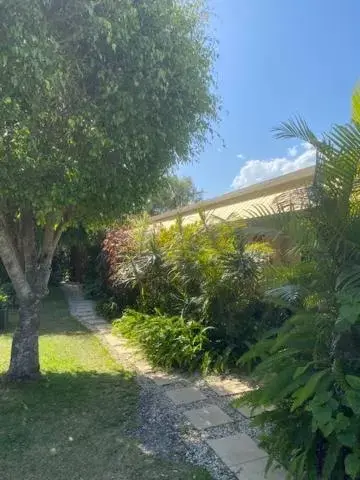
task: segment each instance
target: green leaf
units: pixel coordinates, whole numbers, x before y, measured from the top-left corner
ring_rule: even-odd
[[[351,391],[347,391],[345,395],[345,397],[348,403],[350,408],[352,409],[355,415],[360,415],[360,394],[359,392]]]
[[[296,370],[293,377],[295,379],[302,375],[304,373],[305,373],[308,368],[315,363],[313,360],[312,362],[308,362],[305,366],[299,367]]]
[[[339,333],[347,331],[351,328],[352,324],[348,319],[344,318],[338,318],[335,323],[335,331]]]
[[[357,442],[357,438],[354,432],[348,432],[346,433],[341,433],[337,435],[337,437],[339,441],[343,445],[352,448],[356,446]]]
[[[326,369],[315,373],[302,388],[298,389],[293,396],[294,396],[295,400],[292,406],[291,412],[293,411],[304,403],[308,399],[313,395],[316,387],[318,383],[324,376],[328,374],[329,370],[330,369]]]
[[[333,422],[328,422],[328,423],[323,425],[319,427],[321,431],[325,437],[326,438],[330,436],[333,433],[335,426]]]
[[[322,405],[324,406],[314,408],[312,411],[313,415],[315,419],[318,424],[325,424],[329,422],[331,420],[332,416],[332,410],[326,405]]]
[[[352,454],[347,455],[345,459],[345,470],[348,475],[353,479],[357,477],[360,472],[360,457],[359,455],[355,453],[350,453]]]
[[[350,425],[350,419],[343,414],[344,413],[340,413],[336,416],[335,427],[337,432],[341,432],[347,429]]]
[[[322,474],[322,478],[327,479],[331,478],[331,475],[333,470],[335,466],[340,452],[341,446],[341,444],[334,439],[333,439],[330,444],[327,451],[323,467]]]
[[[355,303],[350,304],[346,304],[341,306],[339,310],[339,319],[346,321],[352,324],[356,323],[359,319],[360,311],[359,304],[357,303]]]
[[[333,395],[331,391],[326,391],[322,392],[316,393],[311,403],[313,404],[322,405],[326,403],[331,399],[332,395]]]
[[[351,375],[346,375],[345,377],[347,382],[352,388],[356,390],[360,390],[360,377]]]

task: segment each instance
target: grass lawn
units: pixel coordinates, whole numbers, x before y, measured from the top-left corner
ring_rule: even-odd
[[[39,383],[11,385],[0,381],[0,480],[108,480],[169,479],[173,480],[188,479],[207,480],[211,478],[207,473],[189,466],[169,463],[143,453],[137,444],[125,433],[135,424],[138,396],[138,388],[131,374],[121,369],[111,358],[95,337],[69,316],[67,305],[60,290],[54,290],[43,306],[41,320],[42,328],[40,344],[41,364],[44,377]],[[9,362],[11,334],[0,335],[0,373],[5,371]],[[10,319],[13,324],[16,319],[15,313]]]

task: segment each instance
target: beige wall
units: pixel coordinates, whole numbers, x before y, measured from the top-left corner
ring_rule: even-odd
[[[246,219],[257,217],[266,216],[269,212],[288,211],[292,209],[297,210],[305,208],[308,202],[307,191],[307,187],[312,183],[314,175],[314,167],[308,167],[308,168],[257,184],[241,190],[220,196],[210,200],[203,201],[180,209],[167,212],[163,214],[152,217],[151,221],[154,226],[161,226],[167,228],[174,224],[180,216],[184,224],[193,223],[200,220],[199,212],[203,213],[209,222],[214,222],[239,219]]]

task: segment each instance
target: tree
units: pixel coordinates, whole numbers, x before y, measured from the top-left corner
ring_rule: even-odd
[[[47,290],[52,257],[63,230],[70,225],[102,224],[113,218],[136,211],[145,204],[158,179],[176,163],[188,160],[200,147],[218,111],[211,72],[214,55],[203,21],[202,6],[197,2],[166,0],[0,0],[0,166],[0,256],[15,289],[20,307],[19,324],[14,335],[8,377],[17,379],[37,377],[40,371],[38,349],[39,305]]]
[[[156,192],[152,195],[148,206],[148,210],[151,215],[154,215],[185,206],[202,200],[203,196],[202,192],[197,189],[191,177],[186,177],[168,176],[161,180],[160,184]]]

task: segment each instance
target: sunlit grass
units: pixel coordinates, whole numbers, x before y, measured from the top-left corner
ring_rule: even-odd
[[[186,465],[175,465],[144,454],[138,444],[133,441],[128,433],[135,424],[138,398],[138,387],[132,375],[119,367],[95,337],[69,316],[66,304],[60,291],[54,291],[44,304],[41,317],[42,333],[40,344],[41,364],[44,375],[40,382],[13,385],[2,383],[0,387],[0,479],[5,480],[72,480],[173,479],[209,479],[208,474]],[[5,372],[9,359],[11,334],[0,335],[0,371]],[[16,314],[11,314],[11,325],[16,321]]]

